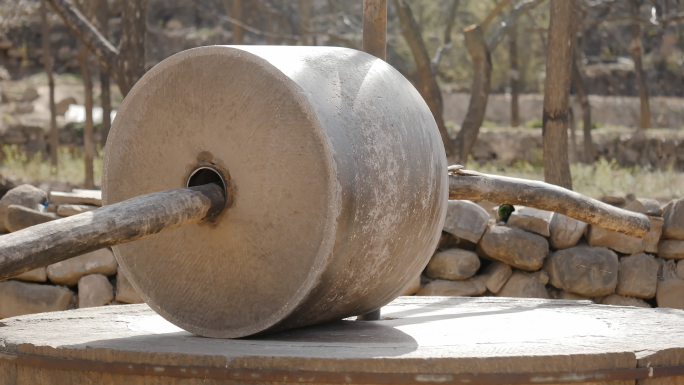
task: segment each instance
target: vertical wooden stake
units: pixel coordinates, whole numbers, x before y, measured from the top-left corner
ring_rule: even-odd
[[[233,28],[233,45],[239,45],[243,44],[244,31],[242,27],[237,25],[233,24],[232,28]],[[233,12],[232,17],[238,21],[242,22],[242,0],[233,0]]]
[[[42,42],[44,67],[48,79],[49,91],[50,126],[50,149],[51,173],[56,175],[58,168],[58,146],[59,144],[56,120],[56,110],[54,93],[55,91],[55,86],[52,68],[53,67],[52,60],[50,38],[50,27],[47,15],[47,8],[45,0],[41,0]]]
[[[363,51],[386,61],[387,24],[387,0],[364,0],[363,5]]]

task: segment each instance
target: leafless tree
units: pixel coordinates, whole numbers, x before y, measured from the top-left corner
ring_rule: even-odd
[[[56,120],[55,91],[55,84],[53,74],[53,66],[50,39],[50,24],[47,15],[47,8],[45,0],[41,0],[42,43],[44,67],[48,79],[49,95],[50,123],[50,151],[51,173],[56,175],[58,168],[58,149],[59,143],[58,130]]]
[[[100,64],[100,73],[101,103],[103,111],[101,130],[101,144],[104,148],[111,126],[111,105],[110,82],[110,75],[108,70],[104,65]],[[96,12],[98,28],[105,38],[108,38],[108,27],[109,17],[108,0],[98,0]]]
[[[645,129],[651,127],[650,120],[650,110],[647,86],[645,76],[643,69],[642,58],[641,29],[641,25],[637,20],[632,20],[631,30],[632,34],[632,38],[631,49],[634,62],[634,69],[639,90],[640,106],[640,128]],[[641,0],[630,0],[631,10],[631,16],[634,18],[638,18],[641,5]]]
[[[546,75],[544,87],[543,124],[542,132],[543,142],[544,177],[546,182],[570,189],[572,189],[572,181],[569,164],[568,153],[568,139],[567,134],[569,110],[569,91],[572,73],[573,53],[573,47],[575,40],[575,7],[574,0],[550,1],[550,20],[548,36],[548,46],[546,64]]]

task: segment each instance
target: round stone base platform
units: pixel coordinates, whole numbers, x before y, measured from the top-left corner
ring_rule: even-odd
[[[651,309],[594,305],[587,301],[569,301],[501,298],[403,297],[383,308],[383,319],[379,321],[343,321],[237,340],[202,338],[177,328],[143,305],[114,306],[23,316],[0,321],[0,384],[259,384],[287,383],[314,384],[451,384],[472,385],[577,383],[656,384],[684,384],[684,311],[661,308]]]

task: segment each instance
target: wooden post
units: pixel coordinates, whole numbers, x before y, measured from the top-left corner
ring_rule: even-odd
[[[543,118],[543,126],[542,130],[543,144],[544,176],[546,181],[572,190],[572,181],[569,164],[568,153],[568,137],[567,133],[569,109],[569,90],[572,71],[573,53],[573,47],[575,39],[574,13],[575,9],[574,1],[550,1],[550,18],[546,67],[546,75],[544,89]]]
[[[50,150],[51,172],[53,175],[57,173],[58,167],[58,148],[59,144],[58,131],[56,120],[55,91],[55,86],[53,74],[53,68],[50,38],[50,26],[47,14],[46,0],[41,0],[42,38],[43,59],[45,71],[48,79],[49,93],[50,125]]]
[[[650,110],[648,92],[642,60],[641,27],[640,23],[636,21],[632,21],[631,29],[632,37],[631,49],[634,62],[634,67],[637,84],[639,89],[640,107],[640,128],[646,129],[651,127],[650,120]],[[631,0],[631,15],[638,18],[641,1],[639,0]]]
[[[105,146],[107,137],[111,127],[111,108],[110,85],[110,75],[109,70],[101,63],[100,70],[101,105],[103,110],[103,117],[101,129],[101,138],[100,142],[102,147]],[[109,19],[108,4],[108,0],[98,0],[96,14],[99,30],[105,39],[108,39],[108,23]]]
[[[244,30],[240,25],[233,24],[232,28],[233,30],[233,45],[242,45],[243,43]],[[233,0],[232,17],[238,21],[242,22],[242,0]]]
[[[384,60],[386,59],[387,25],[387,0],[363,0],[363,51]]]
[[[520,125],[519,108],[519,78],[520,78],[518,65],[517,30],[517,26],[512,26],[509,35],[509,59],[510,65],[509,72],[511,92],[511,122],[510,120],[511,127],[517,127]]]

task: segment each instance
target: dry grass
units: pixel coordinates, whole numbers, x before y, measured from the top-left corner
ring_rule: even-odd
[[[58,152],[58,165],[57,170],[53,170],[48,160],[40,153],[30,158],[25,153],[18,150],[17,146],[11,145],[5,145],[1,147],[4,155],[3,163],[0,166],[0,172],[4,177],[12,179],[37,180],[43,181],[52,180],[57,180],[79,184],[83,183],[85,176],[85,166],[84,155],[78,150],[71,151],[66,148],[60,148]],[[102,151],[98,150],[94,160],[94,178],[98,186],[100,184],[102,167]]]

